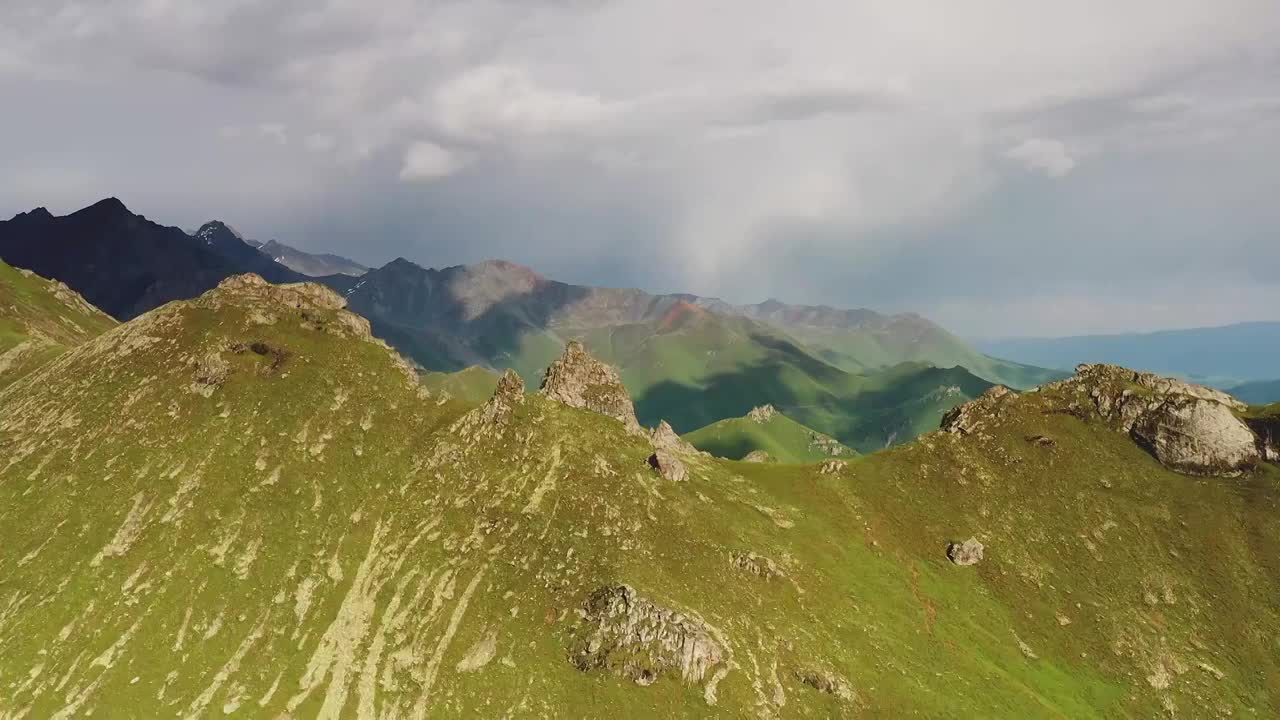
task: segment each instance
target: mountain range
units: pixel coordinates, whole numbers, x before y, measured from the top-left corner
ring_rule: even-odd
[[[296,283],[310,278],[302,273],[332,272],[314,279],[343,294],[352,309],[370,320],[375,333],[425,370],[453,372],[475,365],[496,370],[513,368],[530,381],[572,340],[582,340],[592,352],[618,366],[644,423],[666,419],[681,433],[741,415],[757,405],[772,404],[795,420],[864,452],[906,440],[935,425],[946,410],[997,383],[1023,388],[1065,375],[984,356],[933,323],[915,315],[884,316],[872,311],[789,305],[776,301],[740,306],[687,294],[655,295],[638,290],[578,286],[551,280],[526,267],[501,260],[429,270],[402,258],[356,276],[364,267],[340,257],[303,254],[273,243],[257,244],[222,222],[212,220],[190,234],[131,213],[118,199],[109,199],[62,218],[39,209],[0,223],[0,259],[61,281],[118,320],[127,320],[172,300],[193,298],[235,274],[254,273],[273,283]]]
[[[0,395],[0,717],[709,717],[1275,717],[1280,711],[1280,663],[1273,630],[1280,625],[1280,468],[1275,467],[1280,408],[1248,408],[1214,390],[1110,366],[1084,366],[1074,376],[1022,394],[995,387],[948,412],[936,429],[900,447],[806,464],[739,462],[702,453],[663,425],[642,429],[616,371],[573,344],[544,373],[534,394],[510,371],[478,407],[437,393],[331,289],[317,283],[274,285],[255,275],[234,275],[194,298],[170,302],[118,324],[64,285],[0,264],[1,347],[42,346]],[[783,416],[763,406],[744,419],[764,427]]]
[[[1224,326],[1154,332],[1048,338],[1020,338],[978,341],[977,345],[986,352],[1043,367],[1070,369],[1083,362],[1104,362],[1145,369],[1153,372],[1179,376],[1226,388],[1249,382],[1274,380],[1280,377],[1280,371],[1273,359],[1280,351],[1280,322],[1250,322]]]

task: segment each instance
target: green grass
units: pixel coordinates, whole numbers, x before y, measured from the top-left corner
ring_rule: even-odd
[[[422,392],[382,345],[350,336],[333,310],[271,308],[272,324],[254,321],[263,301],[215,294],[199,302],[173,304],[65,352],[0,393],[0,685],[0,714],[47,718],[71,705],[74,715],[303,717],[377,715],[448,717],[748,717],[983,718],[1275,717],[1280,710],[1280,603],[1280,471],[1270,466],[1238,480],[1194,479],[1169,473],[1125,436],[1085,413],[1061,412],[1088,399],[1060,389],[1027,394],[1005,404],[980,437],[930,433],[910,444],[851,460],[842,474],[822,475],[813,465],[749,464],[687,454],[688,482],[667,483],[646,467],[651,446],[614,421],[530,395],[504,426],[485,425],[462,404]],[[586,596],[616,583],[718,629],[732,659],[711,708],[702,687],[668,671],[646,688],[602,670],[580,672],[568,660]],[[200,360],[213,350],[229,363],[226,378],[208,397],[192,391]],[[799,682],[797,672],[835,673],[851,685],[857,699],[846,703]],[[729,559],[745,550],[775,559],[787,576],[769,581],[734,568]],[[964,569],[946,561],[946,544],[972,536],[986,544],[985,561]],[[475,672],[459,671],[458,663],[490,633],[497,641],[494,659]],[[1026,440],[1037,434],[1054,439],[1052,448]]]
[[[754,451],[764,451],[774,460],[784,463],[812,463],[835,457],[850,457],[857,453],[832,439],[796,422],[778,412],[763,422],[747,417],[722,420],[684,435],[684,439],[698,449],[726,459],[739,460]]]
[[[435,393],[445,393],[454,398],[473,406],[480,405],[492,395],[497,385],[498,375],[490,369],[477,366],[450,373],[428,371],[420,373],[420,380],[423,386]]]

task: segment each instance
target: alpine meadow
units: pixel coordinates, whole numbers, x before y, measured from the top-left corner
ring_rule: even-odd
[[[548,2],[375,0],[194,2],[13,0],[0,12],[0,408],[0,720],[174,718],[423,720],[430,718],[1250,719],[1280,718],[1280,209],[1269,197],[1280,181],[1280,16],[1272,2],[971,2]]]

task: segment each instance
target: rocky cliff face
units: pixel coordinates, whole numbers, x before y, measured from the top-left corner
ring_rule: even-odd
[[[567,344],[563,354],[547,369],[539,393],[572,407],[589,410],[619,420],[632,432],[641,432],[632,401],[616,369],[599,361],[586,352],[582,344],[573,340]]]

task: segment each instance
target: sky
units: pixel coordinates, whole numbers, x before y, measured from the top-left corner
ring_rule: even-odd
[[[217,217],[249,237],[345,255],[374,266],[399,256],[436,267],[496,258],[512,259],[565,282],[699,293],[744,303],[766,299],[919,312],[969,337],[1043,336],[1200,326],[1280,317],[1280,6],[1273,0],[792,0],[219,0],[0,0],[0,216],[43,206],[60,215],[111,195],[156,221],[190,228]]]

